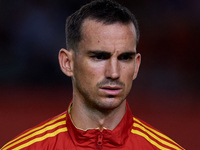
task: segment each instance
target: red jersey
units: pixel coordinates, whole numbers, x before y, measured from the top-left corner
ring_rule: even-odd
[[[127,103],[127,109],[125,114],[121,121],[114,130],[109,130],[105,128],[102,130],[98,129],[94,129],[82,130],[75,127],[72,122],[70,118],[69,111],[66,111],[61,114],[46,121],[33,128],[29,129],[21,134],[5,145],[3,146],[1,150],[92,150],[96,149],[109,150],[113,149],[126,150],[182,150],[184,149],[172,140],[151,126],[137,118],[133,116],[129,107]]]

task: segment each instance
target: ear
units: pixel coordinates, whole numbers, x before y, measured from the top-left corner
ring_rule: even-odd
[[[59,60],[60,67],[63,73],[68,76],[70,77],[73,76],[73,50],[69,51],[65,49],[61,49],[59,52],[58,58]]]
[[[135,57],[135,66],[134,71],[133,80],[136,78],[138,73],[141,62],[141,54],[139,53],[137,53]]]

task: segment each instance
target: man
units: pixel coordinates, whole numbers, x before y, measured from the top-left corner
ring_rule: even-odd
[[[156,150],[160,149],[171,150],[182,150],[183,148],[166,136],[146,123],[132,116],[130,109],[127,103],[126,98],[131,89],[132,82],[136,77],[139,69],[141,58],[140,54],[136,52],[136,47],[139,40],[139,32],[137,22],[131,12],[124,7],[115,2],[108,0],[96,0],[84,6],[79,10],[70,16],[67,20],[66,27],[67,49],[61,49],[59,53],[59,59],[61,70],[72,79],[73,91],[73,99],[67,111],[42,123],[35,127],[24,132],[3,147],[2,150],[33,150],[37,149],[54,150],[62,150],[66,149],[73,150],[84,150],[101,149],[106,150],[111,149],[130,150],[128,149],[143,150]]]

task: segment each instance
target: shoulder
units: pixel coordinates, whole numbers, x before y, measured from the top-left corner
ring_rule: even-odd
[[[3,146],[1,150],[8,150],[12,149],[12,150],[16,149],[17,150],[27,148],[33,145],[34,145],[36,150],[37,149],[41,148],[37,146],[42,145],[43,141],[44,141],[50,138],[51,138],[52,141],[54,136],[55,138],[58,134],[62,133],[67,132],[66,121],[66,112],[63,112],[63,113],[56,116],[47,120],[32,128],[25,131]],[[35,144],[36,143],[38,144]]]
[[[133,117],[133,125],[131,131],[131,132],[138,141],[139,144],[140,142],[145,145],[144,143],[148,144],[146,145],[151,145],[156,148],[158,149],[169,150],[183,150],[183,148],[171,139],[162,133],[158,130],[153,127],[140,119]]]

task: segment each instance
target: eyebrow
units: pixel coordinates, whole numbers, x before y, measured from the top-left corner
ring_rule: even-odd
[[[109,52],[104,51],[100,50],[90,50],[86,53],[89,54],[93,54],[97,55],[100,54],[107,55],[111,55],[111,53]]]
[[[123,52],[125,53],[121,53],[120,56],[122,55],[126,55],[133,56],[137,54],[137,52]]]
[[[106,55],[110,55],[111,57],[111,53],[106,51],[98,50],[90,50],[86,53],[90,55],[90,54],[99,55],[97,54]],[[136,54],[137,54],[137,52],[127,51],[128,52],[124,52],[119,55],[119,56],[123,55],[127,55],[132,56]]]

